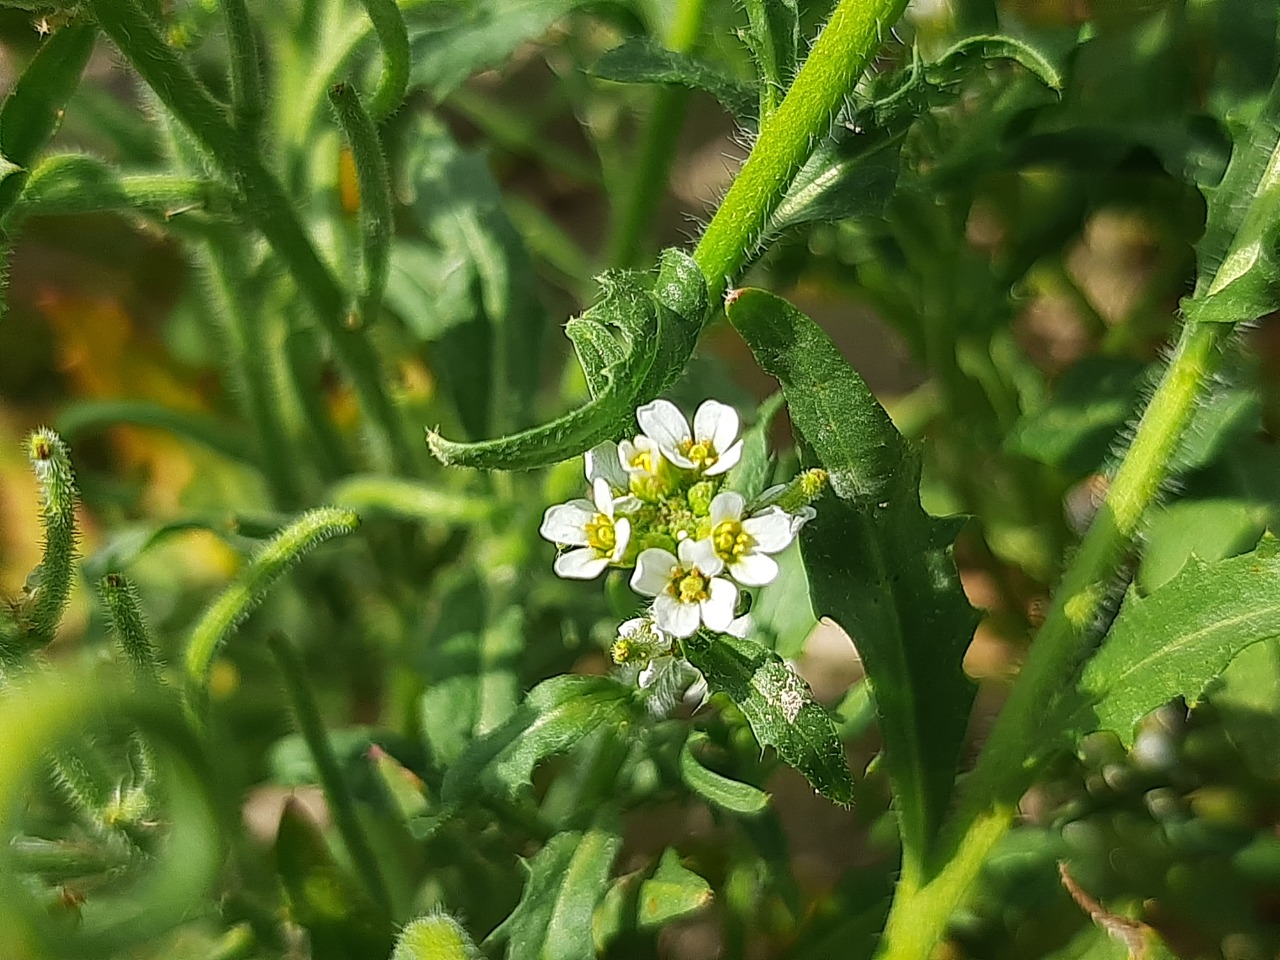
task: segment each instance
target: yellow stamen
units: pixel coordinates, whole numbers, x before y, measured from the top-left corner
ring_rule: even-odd
[[[585,529],[588,545],[599,553],[605,555],[611,555],[616,547],[616,533],[613,520],[604,514],[598,514],[586,524]]]
[[[712,542],[717,554],[727,562],[740,558],[748,553],[755,544],[755,539],[743,530],[740,520],[725,520],[716,526],[712,533]]]

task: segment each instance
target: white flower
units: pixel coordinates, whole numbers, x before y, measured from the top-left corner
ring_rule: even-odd
[[[586,478],[593,488],[597,479],[604,479],[616,494],[625,494],[629,487],[629,476],[621,461],[618,444],[611,441],[606,441],[587,451],[584,458]]]
[[[705,701],[707,688],[701,673],[675,651],[671,637],[656,624],[652,617],[632,618],[620,625],[612,652],[624,681],[636,683],[639,688],[648,692],[647,705],[654,716],[665,716],[683,700],[695,709]]]
[[[608,481],[601,477],[592,482],[593,501],[580,499],[548,508],[539,531],[543,537],[557,544],[580,547],[558,555],[553,568],[560,577],[576,579],[592,579],[604,571],[609,564],[619,562],[627,549],[631,534],[630,520],[616,515],[618,508],[627,498],[615,499]]]
[[[678,638],[689,637],[702,625],[716,632],[723,632],[733,619],[738,590],[731,581],[717,576],[725,566],[711,548],[709,541],[695,542],[687,539],[680,542],[678,557],[661,548],[648,548],[640,553],[630,585],[639,593],[653,597],[653,618],[661,629]]]
[[[715,496],[710,505],[711,534],[703,542],[724,565],[728,572],[737,582],[746,586],[762,586],[772,582],[778,576],[779,566],[771,555],[782,551],[791,543],[804,520],[788,514],[777,506],[772,506],[744,520],[745,498],[737,492],[723,491]]]
[[[637,421],[646,437],[655,443],[667,459],[683,469],[696,470],[703,475],[712,476],[723,474],[737,464],[742,454],[743,444],[737,437],[739,429],[739,416],[733,408],[713,400],[708,400],[701,404],[695,414],[693,430],[675,405],[665,400],[656,400],[637,409]]]

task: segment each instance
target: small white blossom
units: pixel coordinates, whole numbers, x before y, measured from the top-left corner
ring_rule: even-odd
[[[607,480],[601,477],[593,481],[592,492],[594,502],[580,499],[548,508],[539,531],[543,537],[558,544],[580,548],[559,554],[553,568],[559,576],[572,579],[591,579],[600,575],[610,564],[620,562],[630,541],[631,527],[628,518],[617,515],[619,506],[629,498],[615,498]]]
[[[716,632],[723,632],[733,619],[738,590],[731,581],[717,576],[725,567],[707,541],[682,540],[678,547],[678,557],[660,548],[648,548],[640,553],[630,584],[637,592],[654,598],[653,617],[660,628],[675,637],[682,638],[692,635],[702,625]]]
[[[736,581],[746,586],[762,586],[772,582],[778,576],[779,566],[771,555],[784,550],[793,540],[803,520],[788,514],[774,505],[744,520],[745,498],[737,492],[723,491],[715,496],[710,505],[711,534],[705,542]]]
[[[675,405],[665,400],[656,400],[637,409],[637,421],[646,437],[654,442],[668,460],[685,470],[695,470],[706,476],[716,476],[726,472],[736,465],[742,455],[743,443],[738,439],[739,417],[735,409],[711,399],[701,404],[695,414],[693,428]]]
[[[670,636],[657,625],[651,616],[629,619],[621,624],[613,648],[613,658],[620,666],[620,674],[626,682],[635,682],[639,688],[648,692],[646,703],[655,716],[666,716],[683,700],[695,709],[705,701],[707,686],[701,673],[679,655]]]
[[[586,452],[584,460],[586,479],[593,489],[596,479],[604,479],[618,496],[627,493],[629,486],[629,476],[621,461],[618,444],[611,441],[606,441]]]

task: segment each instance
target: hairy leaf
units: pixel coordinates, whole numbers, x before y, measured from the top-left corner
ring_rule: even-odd
[[[591,73],[598,78],[617,82],[676,85],[705,91],[715,98],[739,121],[754,120],[756,109],[756,94],[710,64],[691,56],[670,50],[648,37],[634,37],[602,55],[591,69]]]
[[[950,550],[960,522],[933,518],[924,513],[919,500],[920,457],[899,434],[867,386],[819,327],[784,301],[760,290],[739,290],[726,299],[727,316],[752,349],[761,366],[781,381],[791,417],[805,451],[829,472],[831,492],[817,503],[818,518],[802,529],[801,542],[815,610],[838,621],[855,641],[874,691],[885,747],[885,760],[899,808],[904,847],[912,856],[924,856],[951,795],[957,759],[975,692],[963,673],[960,665],[978,619],[965,598]]]
[[[500,469],[527,469],[568,459],[604,440],[619,436],[634,424],[634,408],[654,397],[672,384],[688,362],[709,309],[707,285],[698,267],[687,254],[669,249],[662,256],[658,277],[652,291],[646,290],[639,275],[625,272],[607,274],[600,278],[603,298],[588,310],[571,329],[576,345],[593,341],[584,354],[591,366],[617,357],[609,366],[588,371],[594,395],[586,404],[548,424],[505,437],[470,444],[450,441],[429,431],[427,441],[432,453],[445,464]],[[621,352],[610,352],[600,344],[616,330]],[[585,334],[586,322],[597,326],[589,337]]]
[[[590,957],[595,955],[592,933],[593,914],[606,893],[608,875],[623,841],[605,815],[597,824],[585,832],[572,831],[556,834],[526,865],[528,876],[524,893],[514,912],[489,938],[508,941],[507,960],[556,960],[573,957]]]
[[[717,807],[744,816],[753,816],[762,812],[768,807],[769,795],[757,787],[728,778],[703,766],[694,753],[694,747],[707,740],[704,734],[694,734],[682,747],[679,759],[681,776],[686,786],[703,799]]]
[[[1249,322],[1280,307],[1280,77],[1277,78],[1258,116],[1248,125],[1244,143],[1237,143],[1222,181],[1214,188],[1204,188],[1209,211],[1205,232],[1196,248],[1198,272],[1194,295],[1182,305],[1191,322]]]
[[[1179,695],[1194,702],[1240,651],[1254,643],[1280,635],[1280,542],[1268,535],[1254,552],[1209,564],[1194,557],[1178,575],[1145,599],[1130,591],[1102,646],[1084,670],[1080,688],[1093,706],[1098,728],[1115,731],[1127,744],[1132,742],[1135,724],[1148,713]]]
[[[820,793],[837,803],[847,805],[852,801],[853,780],[831,716],[813,698],[807,683],[776,654],[755,642],[726,635],[712,638],[697,638],[684,642],[689,661],[702,672],[712,692],[725,694],[741,709],[760,743],[774,747],[783,760],[803,773]]]
[[[533,771],[541,760],[568,751],[604,724],[624,725],[630,719],[633,700],[632,690],[610,678],[569,675],[551,678],[534,688],[514,714],[494,730],[471,742],[455,763],[448,768],[442,787],[442,798],[446,804],[460,803],[480,793],[509,798],[530,784]]]
[[[465,428],[474,438],[529,423],[540,378],[540,356],[548,324],[538,296],[532,264],[520,236],[503,211],[501,193],[481,152],[459,148],[438,121],[423,118],[409,129],[401,195],[409,199],[412,219],[424,241],[408,253],[394,254],[387,303],[411,326],[435,341],[433,370],[446,384]],[[418,295],[405,275],[407,270],[421,286]]]

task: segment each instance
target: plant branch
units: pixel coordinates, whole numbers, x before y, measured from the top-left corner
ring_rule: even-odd
[[[879,48],[884,37],[905,9],[908,0],[840,0],[779,107],[763,121],[758,140],[692,255],[707,278],[713,301],[721,298],[730,281],[757,250],[769,215],[778,205],[797,170],[805,162],[817,140],[826,135],[834,115]]]

